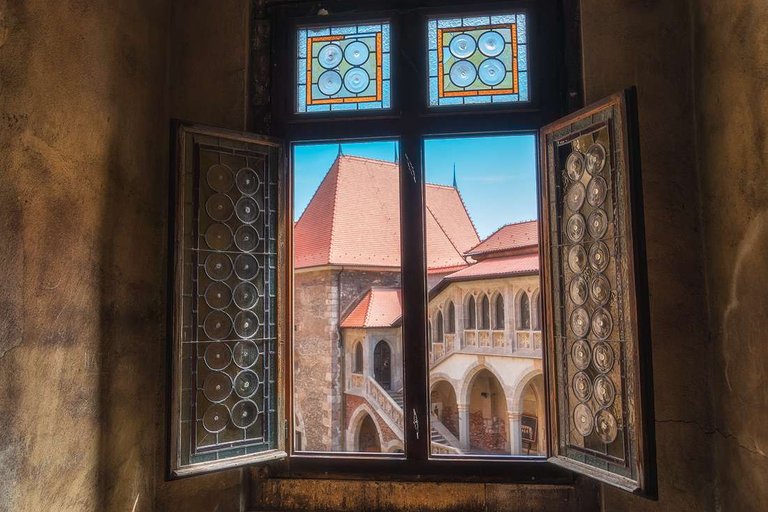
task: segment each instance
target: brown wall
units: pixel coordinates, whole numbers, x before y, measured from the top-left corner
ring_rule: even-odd
[[[716,469],[715,502],[722,511],[768,511],[768,327],[768,119],[768,4],[762,0],[700,0],[695,10],[696,52],[694,84],[696,92],[698,157],[701,182],[710,323],[714,348],[713,373],[713,425],[710,430],[714,448],[713,465]]]
[[[169,1],[141,0],[126,2],[84,0],[2,0],[0,8],[0,258],[0,510],[9,512],[127,510],[154,511],[154,492],[160,475],[164,351],[165,229],[168,147],[168,29],[171,11]]]

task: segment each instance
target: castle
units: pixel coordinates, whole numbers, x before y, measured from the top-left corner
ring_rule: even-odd
[[[403,348],[401,332],[399,166],[394,163],[339,154],[294,227],[294,388],[295,446],[302,451],[360,451],[393,452],[403,451]],[[433,454],[544,454],[544,390],[542,370],[538,242],[537,221],[506,224],[484,240],[480,240],[457,187],[426,184],[426,219],[429,308],[430,418]]]

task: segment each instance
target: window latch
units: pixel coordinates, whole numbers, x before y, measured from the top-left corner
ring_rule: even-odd
[[[416,410],[415,407],[412,411],[412,415],[413,421],[412,419],[413,426],[416,434],[416,438],[418,441],[420,432],[419,429],[419,424],[418,415]]]

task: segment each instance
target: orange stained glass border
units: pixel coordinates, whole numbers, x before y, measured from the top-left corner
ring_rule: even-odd
[[[518,71],[518,50],[517,33],[516,29],[517,23],[507,25],[491,25],[472,27],[459,27],[446,29],[440,28],[437,29],[437,39],[439,43],[437,51],[438,63],[438,95],[440,98],[447,97],[459,97],[482,96],[509,94],[515,94],[519,93]],[[496,29],[509,26],[511,32],[513,87],[505,89],[496,89],[453,91],[444,91],[443,49],[445,48],[443,37],[444,33],[459,32],[465,32],[469,30],[489,30]]]
[[[315,36],[317,37],[307,37],[307,45],[308,51],[306,69],[306,89],[307,105],[337,104],[346,103],[358,103],[378,101],[382,101],[382,32],[376,32],[376,49],[377,67],[376,71],[377,89],[376,96],[337,98],[325,98],[313,99],[312,94],[312,62],[314,58],[312,55],[312,45],[314,42],[335,41],[346,39],[346,35]]]

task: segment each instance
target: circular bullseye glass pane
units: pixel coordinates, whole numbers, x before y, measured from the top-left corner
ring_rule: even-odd
[[[605,243],[601,242],[597,242],[590,247],[589,258],[590,264],[593,270],[597,272],[603,272],[608,266],[610,258],[609,250]]]
[[[318,59],[321,66],[327,69],[333,68],[340,64],[343,57],[342,49],[337,44],[329,43],[321,48],[318,53]]]
[[[592,321],[592,331],[595,336],[602,340],[606,339],[611,333],[613,327],[612,322],[612,318],[609,312],[603,308],[599,308],[594,314]]]
[[[221,404],[214,404],[207,408],[203,416],[202,422],[205,429],[211,433],[217,433],[222,431],[225,429],[228,422],[229,412],[225,406]]]
[[[231,416],[233,424],[239,428],[247,428],[255,423],[259,414],[259,410],[255,403],[249,400],[241,400],[233,406]]]
[[[252,255],[242,254],[237,256],[234,267],[235,273],[241,280],[247,281],[253,279],[259,273],[259,265],[257,261]]]
[[[248,252],[255,250],[260,240],[259,236],[255,229],[247,225],[245,225],[238,228],[235,233],[235,244],[241,251]]]
[[[586,193],[584,185],[580,182],[574,182],[568,189],[566,196],[566,203],[569,209],[574,212],[578,212],[584,204]]]
[[[482,62],[479,67],[479,77],[483,83],[489,86],[495,86],[501,83],[504,79],[506,75],[506,69],[503,63],[497,59],[489,58]]]
[[[573,392],[579,401],[584,402],[588,400],[591,397],[593,389],[592,383],[587,374],[582,371],[575,374],[572,383]]]
[[[583,305],[586,301],[588,297],[588,288],[586,279],[581,276],[576,276],[571,282],[569,286],[569,294],[572,301],[577,305]]]
[[[452,65],[449,74],[450,78],[454,85],[461,87],[465,87],[471,85],[475,80],[477,75],[477,71],[475,67],[471,62],[464,60],[459,60]]]
[[[607,195],[607,185],[606,180],[599,176],[595,176],[590,181],[587,188],[587,200],[591,206],[597,207],[603,204]]]
[[[581,403],[574,408],[573,419],[576,430],[584,437],[588,436],[593,431],[594,421],[592,413],[587,404]]]
[[[234,291],[234,301],[238,308],[245,309],[251,309],[257,304],[259,297],[258,291],[254,285],[248,282],[245,282],[238,284]]]
[[[242,197],[237,202],[235,206],[235,212],[239,220],[248,224],[255,222],[260,217],[261,209],[256,201],[250,197]]]
[[[204,361],[210,369],[217,370],[221,370],[227,367],[230,363],[232,359],[232,354],[230,348],[224,343],[211,343],[206,349],[204,355]]]
[[[614,354],[612,349],[608,343],[600,342],[595,345],[593,359],[595,368],[602,373],[607,373],[612,369],[614,362]]]
[[[232,188],[234,181],[233,173],[230,167],[224,164],[213,164],[208,170],[206,174],[206,180],[209,186],[215,191],[221,193],[226,193]]]
[[[453,37],[449,45],[450,52],[456,57],[460,59],[466,58],[472,55],[476,48],[476,42],[474,38],[468,34],[460,34]]]
[[[615,398],[615,388],[611,380],[606,375],[599,375],[595,380],[593,393],[596,400],[601,407],[607,407],[611,405]]]
[[[579,307],[572,312],[570,319],[571,330],[579,337],[586,336],[589,330],[589,326],[590,322],[589,315],[586,309]]]
[[[209,226],[205,233],[205,241],[210,248],[216,250],[227,250],[232,244],[232,233],[230,228],[224,224],[216,223]]]
[[[322,73],[318,78],[318,87],[323,94],[330,96],[337,94],[341,90],[342,82],[341,76],[338,72],[331,70]]]
[[[207,288],[205,292],[205,299],[207,304],[214,309],[224,309],[232,302],[232,293],[229,287],[225,284],[221,282],[212,282]]]
[[[355,94],[361,93],[368,88],[370,81],[370,77],[365,69],[358,67],[350,68],[345,74],[344,79],[344,86],[351,92]]]
[[[598,274],[591,283],[590,292],[592,298],[594,302],[601,306],[605,305],[608,301],[610,297],[610,284],[607,278],[601,274]]]
[[[591,360],[591,350],[590,346],[586,340],[577,340],[573,345],[571,351],[571,357],[575,367],[580,370],[584,370],[588,367]]]
[[[581,273],[585,270],[587,263],[587,255],[585,250],[582,245],[574,245],[569,249],[568,254],[568,261],[569,267],[573,273]]]
[[[584,236],[586,229],[584,217],[580,214],[573,214],[569,219],[566,226],[566,231],[568,238],[574,242],[578,242],[582,240]]]
[[[589,173],[594,174],[602,172],[606,161],[606,151],[604,146],[599,143],[593,143],[588,149],[586,153],[586,168]]]
[[[565,166],[567,175],[571,180],[576,181],[580,180],[583,174],[585,165],[583,156],[579,151],[574,151],[568,155]]]
[[[588,230],[590,234],[595,240],[603,237],[607,231],[608,221],[606,213],[600,209],[596,209],[589,215],[587,225],[588,223]]]
[[[261,185],[261,180],[255,170],[249,167],[244,167],[239,170],[236,176],[236,184],[241,193],[249,196],[255,194],[259,189]]]
[[[233,350],[233,358],[236,365],[241,368],[245,369],[254,365],[259,358],[260,352],[255,343],[251,341],[241,341],[236,343]]]
[[[206,211],[213,220],[220,221],[227,221],[231,216],[234,208],[231,199],[225,195],[220,193],[218,193],[211,196],[206,202]]]
[[[608,444],[612,443],[616,439],[618,432],[618,427],[616,419],[610,411],[603,409],[596,414],[595,421],[595,430],[603,443]]]
[[[354,66],[358,66],[364,64],[369,58],[370,51],[367,45],[360,41],[354,41],[345,47],[344,56],[347,61]]]
[[[204,266],[206,274],[212,279],[218,281],[222,281],[228,278],[232,272],[232,264],[230,258],[223,254],[211,254],[206,258]]]
[[[208,337],[214,340],[220,340],[226,338],[232,330],[232,324],[231,320],[227,314],[221,311],[211,311],[205,318],[203,327],[205,332]]]
[[[480,52],[489,57],[495,57],[501,54],[504,49],[505,43],[504,37],[499,32],[493,31],[489,31],[482,34],[479,38],[478,45]]]
[[[222,372],[213,372],[206,377],[203,388],[203,392],[206,398],[212,402],[220,402],[226,399],[232,392],[232,382],[229,376]]]
[[[240,338],[249,338],[255,335],[259,327],[258,319],[252,311],[247,310],[241,311],[235,316],[234,325],[235,331]]]
[[[235,391],[238,396],[242,398],[248,398],[254,395],[257,391],[260,385],[260,382],[257,374],[250,370],[246,370],[237,374],[235,378],[234,385]]]

